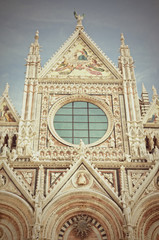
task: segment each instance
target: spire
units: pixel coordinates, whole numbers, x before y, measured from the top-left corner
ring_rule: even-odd
[[[142,94],[145,93],[147,93],[146,89],[143,83],[142,84]]]
[[[39,31],[37,30],[35,34],[34,41],[34,43],[31,43],[28,56],[26,60],[27,62],[26,67],[27,65],[26,74],[26,78],[33,78],[37,77],[37,73],[40,71],[40,53],[39,55],[40,46],[38,41],[39,37]]]
[[[3,96],[8,97],[9,88],[9,84],[7,82],[5,89],[3,93]]]
[[[77,14],[75,10],[74,13],[74,15],[77,20],[77,24],[76,29],[84,29],[83,24],[82,26],[82,21],[84,18],[84,14],[82,14],[82,16]]]
[[[153,86],[152,85],[153,94],[152,98],[154,102],[155,99],[158,99],[158,96],[156,88]]]
[[[125,45],[125,39],[123,33],[121,33],[121,39],[120,37],[121,43],[121,45]]]
[[[120,39],[121,43],[120,50],[120,56],[127,57],[132,57],[130,55],[130,51],[128,45],[125,45],[125,40],[124,35],[125,34],[121,33],[121,38]]]
[[[39,31],[37,29],[34,39],[35,37],[35,42],[34,43],[35,45],[39,45],[38,41],[39,37]]]

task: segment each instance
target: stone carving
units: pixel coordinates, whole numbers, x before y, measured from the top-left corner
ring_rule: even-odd
[[[34,215],[35,221],[32,231],[32,235],[33,239],[40,239],[41,237],[41,231],[42,227],[41,223],[42,217],[42,213],[43,199],[44,199],[42,191],[43,191],[41,186],[43,177],[43,168],[42,164],[39,168],[38,184],[37,188],[37,192],[35,198],[35,210]]]
[[[15,161],[17,159],[18,155],[16,149],[13,149],[10,155],[10,157],[11,161]]]
[[[82,239],[83,239],[89,236],[89,234],[91,231],[91,224],[89,223],[89,219],[87,215],[79,215],[77,219],[76,218],[75,222],[73,226],[74,230],[76,236],[81,238]]]
[[[82,16],[77,14],[75,10],[74,13],[74,15],[77,20],[77,26],[82,26],[82,21],[84,18],[84,13]]]
[[[131,155],[124,153],[125,159],[127,162],[131,162]]]
[[[93,183],[93,179],[91,175],[85,170],[79,170],[73,175],[72,182],[73,186],[76,188],[90,188]]]
[[[50,148],[51,146],[51,148],[54,147],[54,142],[51,138],[48,140],[48,144]]]
[[[36,161],[34,162],[39,161],[39,154],[40,156],[39,151],[35,152],[32,153],[31,161]]]
[[[8,157],[10,155],[10,151],[8,147],[7,148],[7,144],[5,144],[2,148],[2,156],[4,157]]]
[[[50,177],[51,179],[50,185],[52,186],[53,183],[54,185],[54,183],[61,174],[61,173],[62,172],[58,173],[51,172],[50,176],[51,175]]]
[[[102,173],[107,180],[113,185],[114,185],[114,174],[112,173]]]
[[[84,173],[80,173],[77,179],[77,184],[80,185],[86,185],[87,183],[87,179]]]
[[[20,173],[22,174],[29,185],[33,184],[32,183],[33,177],[33,173],[31,172],[24,172]]]
[[[153,156],[154,160],[158,160],[159,158],[159,150],[157,146],[156,145],[153,152]]]
[[[85,151],[86,147],[83,141],[82,140],[81,138],[80,140],[79,149],[79,153],[80,157],[83,157],[85,155]]]
[[[6,183],[6,177],[4,175],[0,174],[0,188],[2,188]]]

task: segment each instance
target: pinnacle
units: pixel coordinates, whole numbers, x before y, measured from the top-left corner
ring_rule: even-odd
[[[37,29],[34,39],[35,37],[35,44],[38,44],[39,35],[39,31]]]
[[[147,91],[143,83],[142,84],[142,93],[147,93]]]
[[[121,43],[121,45],[125,45],[125,40],[124,35],[125,34],[121,33],[121,39],[120,37]]]
[[[8,96],[9,88],[9,84],[7,82],[5,89],[3,93],[3,96]]]

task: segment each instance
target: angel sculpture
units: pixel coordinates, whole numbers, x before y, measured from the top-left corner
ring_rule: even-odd
[[[79,15],[75,12],[77,11],[74,11],[74,15],[77,20],[77,26],[82,26],[82,21],[84,17],[84,14],[82,14],[82,16]]]

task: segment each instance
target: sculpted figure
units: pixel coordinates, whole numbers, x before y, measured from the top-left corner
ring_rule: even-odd
[[[83,141],[81,140],[83,139],[80,139],[79,149],[79,153],[82,157],[85,153],[85,145]]]
[[[78,177],[77,184],[80,185],[86,185],[86,178],[84,173],[81,173]]]
[[[84,14],[81,16],[76,13],[76,11],[74,11],[74,15],[77,20],[77,26],[82,26],[82,21],[84,17]]]

